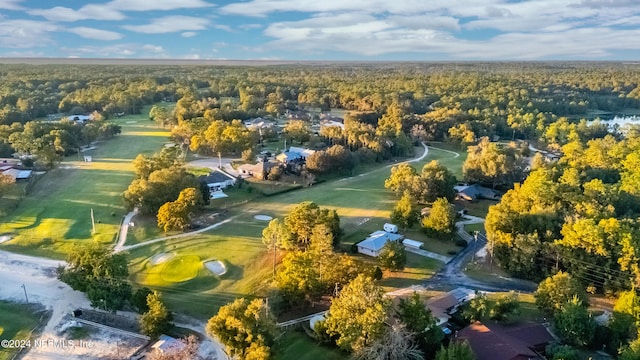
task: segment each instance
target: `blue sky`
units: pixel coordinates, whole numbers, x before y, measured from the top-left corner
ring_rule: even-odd
[[[640,60],[640,0],[246,0],[242,1],[184,0],[0,0],[0,56],[13,57],[152,58],[326,60],[567,60]]]

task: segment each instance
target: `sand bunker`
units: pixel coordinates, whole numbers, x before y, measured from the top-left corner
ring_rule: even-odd
[[[9,235],[11,234],[7,235],[1,235],[0,238],[0,244],[11,240],[13,237],[13,235]]]
[[[150,263],[153,265],[155,265],[163,263],[169,260],[174,257],[174,254],[168,253],[161,253],[154,256],[150,259]]]
[[[139,121],[127,121],[124,123],[129,124],[134,124],[138,122]]]
[[[266,215],[256,215],[255,214],[254,219],[264,221],[269,221],[273,219],[273,217]]]
[[[209,271],[218,276],[224,275],[225,274],[227,270],[225,266],[221,261],[217,260],[211,260],[213,261],[209,261],[205,262],[205,265]]]

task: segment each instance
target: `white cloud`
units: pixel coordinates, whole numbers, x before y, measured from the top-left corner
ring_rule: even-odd
[[[414,52],[425,54],[425,58],[481,59],[529,60],[544,59],[605,57],[618,50],[640,50],[640,43],[628,41],[640,37],[640,29],[624,30],[601,27],[585,27],[580,24],[580,17],[586,16],[579,10],[573,22],[565,20],[562,14],[555,18],[564,21],[546,21],[536,17],[531,23],[522,18],[512,19],[520,13],[509,8],[510,12],[499,12],[503,17],[473,21],[462,26],[467,28],[506,27],[523,30],[509,32],[484,40],[467,40],[454,36],[451,32],[457,23],[453,19],[443,18],[437,26],[430,26],[426,16],[423,22],[419,16],[409,17],[403,22],[403,17],[387,16],[376,16],[358,13],[344,13],[339,15],[321,14],[304,20],[273,23],[265,29],[264,34],[275,39],[262,47],[262,51],[294,51],[300,54],[309,54],[329,52],[340,52],[362,56],[377,56],[385,54]],[[524,24],[517,25],[518,20]]]
[[[21,0],[0,0],[0,9],[13,10],[20,10],[24,8],[19,4],[23,1]]]
[[[142,46],[142,49],[153,53],[162,53],[165,51],[163,47],[161,46],[149,44],[146,44]]]
[[[98,29],[86,27],[75,27],[67,30],[68,31],[84,38],[91,39],[108,41],[121,39],[124,36],[121,34],[116,32]]]
[[[221,24],[217,24],[213,26],[213,28],[229,32],[233,32],[233,31],[230,26]]]
[[[326,0],[322,1],[312,0],[298,0],[294,1],[284,0],[252,0],[250,1],[233,3],[221,7],[221,11],[227,13],[250,16],[263,16],[275,12],[296,12],[309,13],[332,12],[338,13],[343,12],[364,12],[372,14],[381,14],[385,13],[410,15],[435,11],[444,12],[455,15],[475,16],[481,8],[494,4],[498,5],[503,4],[505,0],[432,0],[428,1],[418,0],[396,0],[392,1],[386,0]]]
[[[184,32],[180,35],[183,37],[188,38],[193,37],[197,35],[197,32],[187,31],[189,32]]]
[[[124,14],[103,5],[92,4],[88,4],[77,10],[60,6],[48,9],[35,9],[27,11],[30,15],[41,16],[51,21],[67,22],[71,22],[83,20],[121,20],[125,18]]]
[[[201,8],[213,6],[211,3],[201,0],[113,0],[106,5],[114,9],[126,11],[142,11],[165,10],[171,10],[193,8]]]
[[[122,28],[135,32],[150,34],[156,34],[177,32],[189,30],[202,30],[206,29],[210,22],[208,19],[196,17],[176,15],[177,16],[170,16],[154,19],[148,24],[142,25],[126,25]]]
[[[45,53],[41,51],[8,51],[10,52],[5,52],[0,54],[1,57],[14,57],[21,58],[40,57],[44,57]]]
[[[258,29],[263,27],[263,25],[259,24],[253,23],[251,24],[247,24],[239,25],[238,28],[245,30]]]
[[[0,22],[0,48],[30,48],[43,47],[54,43],[49,33],[59,30],[56,25],[48,22],[28,20],[4,20]]]
[[[84,46],[75,48],[67,47],[60,48],[61,52],[67,53],[69,57],[108,57],[123,58],[127,57],[146,58],[165,58],[167,56],[163,47],[155,45],[149,44],[124,43],[126,44],[116,44],[104,46]]]

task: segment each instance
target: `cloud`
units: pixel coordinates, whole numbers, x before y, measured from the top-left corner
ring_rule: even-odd
[[[326,0],[322,1],[312,0],[298,0],[294,1],[284,0],[251,0],[251,1],[232,3],[219,8],[224,13],[251,16],[264,16],[271,13],[280,12],[323,13],[331,12],[335,13],[348,12],[363,12],[371,14],[397,14],[410,15],[428,12],[444,12],[455,15],[475,16],[482,7],[504,4],[504,0],[460,0],[456,1],[446,0],[432,0],[428,1],[412,0],[396,0],[392,1],[384,0]]]
[[[183,37],[188,38],[193,37],[197,35],[197,32],[187,31],[189,32],[184,32],[180,35]]]
[[[586,27],[581,23],[591,10],[577,11],[572,21],[565,19],[566,13],[561,11],[547,20],[536,17],[529,21],[519,15],[533,8],[511,7],[508,12],[487,12],[498,17],[472,21],[462,25],[461,30],[456,31],[457,22],[451,17],[435,17],[438,21],[429,22],[429,16],[417,15],[411,17],[385,16],[358,13],[328,14],[319,14],[303,20],[271,23],[264,31],[264,35],[275,39],[261,47],[261,51],[288,51],[305,56],[310,54],[338,52],[360,56],[379,56],[387,54],[422,53],[427,60],[448,58],[474,60],[495,59],[515,60],[574,59],[605,57],[617,51],[631,51],[640,50],[640,43],[628,41],[640,37],[640,29],[616,29],[599,26]],[[477,28],[508,28],[513,30],[496,36],[485,35],[487,39],[469,40],[463,38],[468,30]]]
[[[153,53],[162,53],[165,51],[163,47],[162,46],[147,44],[146,44],[142,46],[142,49]]]
[[[51,21],[66,22],[73,22],[83,20],[121,20],[125,18],[125,15],[118,11],[103,5],[92,4],[88,4],[77,10],[60,6],[48,9],[34,9],[27,11],[30,15],[41,16]]]
[[[49,33],[59,30],[58,26],[48,22],[28,20],[4,20],[0,22],[0,48],[30,48],[43,47],[54,43]]]
[[[61,47],[60,51],[68,54],[69,57],[128,57],[147,58],[151,57],[155,58],[162,57],[167,57],[164,48],[156,45],[148,44],[124,43],[126,44],[117,44],[105,46],[84,46],[75,48],[67,47]]]
[[[142,11],[165,10],[171,10],[192,8],[201,8],[213,6],[212,4],[202,0],[113,0],[106,5],[111,8],[124,11]]]
[[[23,1],[21,0],[0,0],[0,9],[13,10],[20,10],[24,8],[19,4]]]
[[[84,38],[91,39],[108,41],[121,39],[124,36],[121,34],[116,32],[98,29],[86,27],[75,27],[66,30]]]
[[[261,24],[251,23],[253,24],[243,24],[238,26],[241,30],[245,30],[258,29],[263,27],[263,25]]]
[[[175,15],[177,16],[170,16],[153,19],[149,24],[141,25],[126,25],[122,28],[135,32],[149,34],[156,34],[177,32],[189,30],[202,30],[206,29],[210,22],[208,19],[197,17]]]

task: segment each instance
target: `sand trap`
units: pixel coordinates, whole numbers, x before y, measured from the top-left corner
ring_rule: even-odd
[[[127,121],[124,123],[129,124],[134,124],[138,122],[139,121]]]
[[[217,260],[211,260],[213,261],[209,261],[205,262],[205,265],[209,271],[210,271],[216,275],[220,276],[225,274],[227,270],[225,266],[221,261]]]
[[[264,221],[269,221],[273,219],[273,217],[266,215],[256,215],[255,214],[254,219]]]
[[[174,257],[174,254],[168,253],[161,253],[154,256],[150,259],[150,263],[153,265],[155,265],[163,263],[169,260]]]
[[[1,235],[0,238],[0,244],[11,240],[13,237],[13,235]]]

